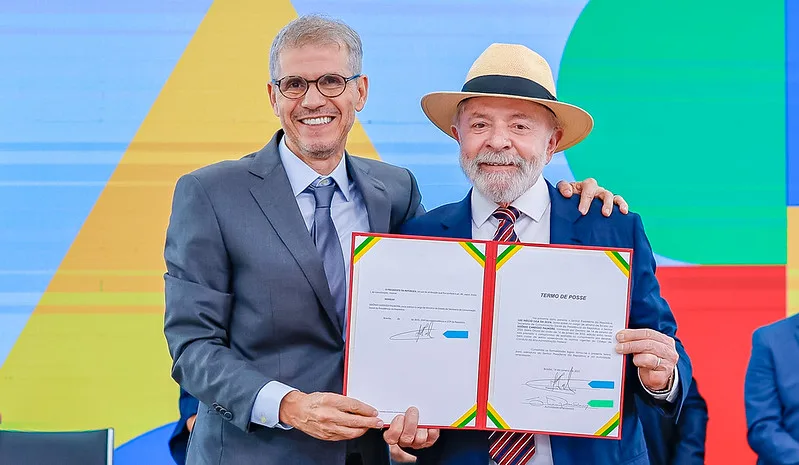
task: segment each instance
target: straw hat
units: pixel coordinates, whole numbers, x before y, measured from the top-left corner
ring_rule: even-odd
[[[557,101],[554,81],[550,67],[544,58],[523,45],[495,43],[489,46],[475,61],[467,74],[465,83],[460,92],[435,92],[425,95],[421,101],[422,108],[429,119],[446,134],[453,138],[451,127],[460,102],[471,97],[490,96],[532,101],[548,107],[557,117],[563,129],[563,136],[555,151],[562,151],[577,144],[589,134],[593,126],[593,119],[588,112],[576,106]]]

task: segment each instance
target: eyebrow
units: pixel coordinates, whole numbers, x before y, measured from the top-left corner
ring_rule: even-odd
[[[536,122],[535,118],[534,118],[529,115],[522,113],[517,112],[511,115],[510,119],[523,119],[532,122]],[[468,117],[478,119],[482,118],[485,119],[489,119],[487,115],[478,111],[476,111],[469,114]]]
[[[524,113],[515,113],[511,115],[510,119],[522,119],[527,120],[532,122],[536,121],[536,119]]]
[[[478,118],[488,119],[487,115],[479,112],[473,112],[467,115],[470,118]]]

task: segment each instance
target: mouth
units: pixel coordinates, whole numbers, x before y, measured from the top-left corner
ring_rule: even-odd
[[[323,126],[331,123],[334,119],[334,117],[328,116],[321,116],[323,117],[318,117],[299,119],[299,122],[304,125],[311,126]]]
[[[482,162],[484,163],[479,163],[480,168],[494,169],[513,168],[517,168],[517,165],[513,163],[502,163],[486,162]]]

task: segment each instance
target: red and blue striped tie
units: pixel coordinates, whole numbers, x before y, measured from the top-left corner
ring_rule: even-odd
[[[506,432],[494,431],[489,437],[489,456],[499,465],[524,465],[535,454],[535,445],[533,434],[527,433]],[[521,216],[519,210],[511,206],[497,208],[492,215],[500,221],[494,237],[494,241],[509,242],[518,242],[519,240],[514,228],[516,220]]]
[[[495,431],[489,437],[489,442],[490,446],[489,453],[490,457],[494,460],[497,465],[525,465],[535,453],[535,441],[532,433],[505,432]]]
[[[515,242],[519,241],[514,228],[516,220],[520,217],[520,211],[516,208],[512,206],[500,207],[496,209],[492,215],[492,216],[500,221],[496,232],[494,236],[494,241],[509,242]]]

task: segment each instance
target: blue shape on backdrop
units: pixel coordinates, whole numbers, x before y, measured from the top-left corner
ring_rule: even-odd
[[[114,465],[139,465],[143,464],[152,465],[175,465],[168,448],[168,443],[171,433],[175,426],[175,423],[170,423],[135,438],[120,446],[115,450],[114,459]]]
[[[212,0],[192,0],[123,2],[59,0],[44,2],[21,2],[5,0],[0,2],[0,34],[3,38],[0,55],[3,71],[0,75],[0,169],[0,339],[0,366],[12,347],[102,190],[210,5]]]

